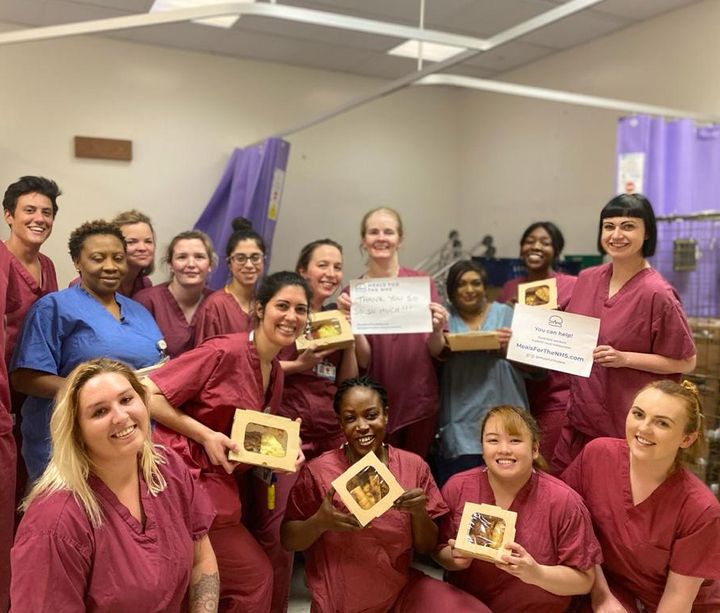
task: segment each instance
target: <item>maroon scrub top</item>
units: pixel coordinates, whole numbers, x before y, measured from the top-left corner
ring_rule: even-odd
[[[529,480],[517,494],[508,510],[517,512],[515,541],[527,550],[539,564],[567,566],[586,571],[602,561],[601,550],[593,531],[589,514],[580,497],[573,490],[557,479],[541,471],[533,471]],[[573,597],[556,595],[536,586],[530,585],[498,568],[492,563],[475,559],[467,570],[447,572],[447,580],[454,585],[468,591],[494,611],[519,611],[530,613],[560,613],[566,611]],[[495,504],[495,497],[489,482],[486,466],[455,474],[443,488],[442,493],[451,511],[442,519],[440,534],[440,547],[444,547],[450,539],[456,539],[461,520],[465,502]]]
[[[212,506],[203,489],[197,485],[179,457],[166,449],[167,463],[159,466],[167,484],[167,488],[155,496],[150,494],[140,472],[141,502],[145,516],[145,526],[137,521],[109,488],[93,474],[87,479],[103,511],[103,524],[98,528],[93,527],[85,511],[69,491],[61,491],[42,496],[32,502],[21,523],[12,553],[12,600],[16,611],[42,611],[50,607],[57,611],[86,611],[116,613],[159,612],[180,612],[188,589],[194,557],[194,543],[207,534],[213,518]]]
[[[58,290],[58,286],[55,268],[51,259],[41,253],[38,254],[41,267],[42,281],[41,287],[18,259],[12,254],[4,243],[0,243],[0,249],[3,253],[3,258],[8,258],[15,281],[12,286],[12,299],[13,306],[7,305],[5,310],[6,320],[5,361],[9,364],[23,321],[28,310],[38,299],[47,294]]]
[[[371,348],[371,357],[366,373],[385,387],[388,393],[389,419],[387,432],[391,434],[411,424],[436,416],[439,408],[439,387],[435,363],[430,354],[427,345],[430,333],[414,333],[406,334],[366,335]],[[428,276],[423,272],[401,267],[398,273],[398,277],[409,277]],[[441,303],[435,283],[431,279],[431,302]]]
[[[675,359],[688,359],[696,354],[693,337],[677,293],[653,268],[645,268],[632,277],[613,297],[609,298],[609,286],[612,275],[612,264],[606,264],[581,271],[566,311],[601,318],[598,345],[609,345],[620,351],[657,354]],[[569,424],[590,438],[603,437],[624,437],[626,415],[637,392],[650,382],[666,378],[679,380],[680,374],[673,375],[657,374],[629,368],[608,368],[593,363],[590,378],[570,376],[570,393],[567,410]]]
[[[599,438],[588,443],[580,454],[564,472],[562,478],[584,498],[591,515],[604,556],[603,571],[614,594],[628,606],[635,606],[635,598],[641,600],[649,612],[655,611],[664,591],[669,570],[681,575],[705,578],[692,607],[694,613],[720,612],[720,504],[704,483],[686,469],[675,470],[646,500],[635,506],[633,502],[630,482],[629,449],[624,439]]]
[[[213,291],[205,287],[200,302],[189,324],[186,319],[181,307],[169,289],[169,283],[164,283],[138,291],[132,298],[147,308],[153,316],[160,329],[167,344],[167,354],[172,358],[177,357],[195,346],[194,342],[195,328],[202,303]]]
[[[210,337],[218,335],[248,332],[253,328],[253,319],[251,315],[242,310],[234,296],[223,287],[210,295],[199,308],[196,315],[195,334],[195,346],[199,345]]]

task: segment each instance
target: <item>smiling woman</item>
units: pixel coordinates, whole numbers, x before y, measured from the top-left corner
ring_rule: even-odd
[[[441,486],[455,473],[482,464],[482,449],[478,427],[487,411],[498,404],[510,404],[523,407],[528,407],[523,375],[504,357],[513,310],[507,305],[487,300],[485,292],[486,273],[482,267],[470,260],[460,260],[449,269],[447,279],[447,293],[451,303],[450,308],[449,329],[451,333],[465,333],[473,331],[496,331],[505,345],[499,351],[487,351],[445,352],[440,379],[441,393],[440,428],[439,432],[440,452],[437,462],[438,479]]]
[[[539,453],[539,436],[536,422],[528,412],[518,407],[498,406],[488,412],[480,427],[485,465],[453,476],[441,491],[451,511],[442,521],[440,543],[434,557],[448,572],[448,581],[474,595],[494,611],[542,611],[546,613],[560,613],[567,610],[573,595],[590,592],[594,576],[594,567],[602,558],[587,510],[579,496],[565,484],[542,471],[545,465]],[[493,504],[517,513],[515,540],[502,557],[503,563],[495,564],[480,560],[472,560],[455,549],[455,541],[466,502]]]
[[[31,480],[37,479],[46,466],[50,450],[48,428],[52,399],[60,388],[69,372],[80,362],[100,356],[107,356],[124,361],[136,369],[155,364],[164,357],[162,334],[147,310],[136,302],[117,293],[126,271],[126,259],[123,237],[116,225],[101,221],[86,222],[72,232],[68,244],[71,257],[80,277],[80,283],[65,290],[47,295],[36,302],[27,314],[10,367],[13,387],[28,396],[23,405],[23,454]]]
[[[678,380],[681,374],[694,370],[696,351],[692,334],[677,293],[650,265],[646,258],[654,255],[656,243],[656,219],[650,202],[640,194],[623,194],[612,199],[601,211],[598,229],[598,250],[612,258],[610,263],[581,271],[566,311],[601,318],[598,344],[593,353],[594,363],[589,378],[571,377],[567,410],[568,423],[563,429],[556,449],[554,462],[558,468],[565,468],[588,441],[601,436],[621,437],[624,431],[625,411],[637,391],[652,381],[668,377]]]
[[[48,467],[23,504],[25,512],[12,553],[12,592],[13,610],[43,610],[51,601],[58,610],[89,610],[118,613],[142,610],[180,612],[186,600],[191,612],[217,610],[218,567],[207,534],[214,514],[204,489],[197,487],[187,468],[171,449],[161,451],[151,443],[149,414],[145,404],[145,390],[130,368],[119,362],[101,359],[81,364],[70,373],[60,395],[50,423],[54,451]]]
[[[291,494],[282,529],[283,543],[288,549],[305,551],[307,582],[313,598],[312,611],[362,611],[366,613],[442,611],[466,611],[485,613],[489,610],[470,595],[411,568],[413,550],[428,553],[436,546],[438,530],[434,520],[446,513],[447,509],[425,462],[416,455],[384,444],[389,410],[386,390],[369,377],[347,379],[339,387],[334,400],[334,407],[346,440],[342,448],[329,451],[304,465]],[[363,528],[342,503],[331,485],[333,480],[372,451],[386,465],[405,491],[394,503],[392,508]],[[374,498],[370,490],[360,493],[363,503],[372,505]]]
[[[647,385],[635,396],[625,420],[625,439],[600,438],[590,442],[561,477],[585,499],[602,547],[604,560],[592,590],[592,610],[625,610],[714,612],[720,610],[720,504],[704,483],[684,467],[703,452],[705,423],[697,389],[692,383],[661,380]]]
[[[267,277],[258,291],[255,303],[256,327],[250,332],[214,336],[151,374],[147,382],[151,395],[149,405],[153,416],[158,422],[154,438],[162,444],[182,451],[183,458],[190,468],[198,470],[218,512],[209,533],[220,567],[221,607],[226,611],[266,612],[270,610],[274,582],[280,598],[284,592],[286,598],[289,584],[291,558],[279,544],[279,525],[281,514],[275,513],[269,502],[271,488],[283,489],[287,477],[281,475],[274,477],[272,487],[251,475],[251,482],[244,479],[249,466],[228,461],[228,451],[238,449],[229,437],[236,408],[279,413],[283,376],[277,356],[281,349],[292,345],[303,330],[307,321],[311,294],[306,282],[294,272],[279,272]],[[243,509],[243,520],[254,527],[254,539],[241,520],[241,491],[247,485],[252,504]]]
[[[169,268],[171,277],[169,282],[141,290],[133,297],[151,312],[163,333],[168,346],[168,355],[173,358],[192,348],[201,304],[212,293],[205,285],[207,276],[216,263],[217,257],[210,239],[205,233],[196,230],[182,232],[175,236],[168,247],[164,260]]]
[[[226,285],[209,296],[198,311],[194,343],[198,345],[214,335],[247,332],[252,328],[253,302],[258,284],[264,273],[266,247],[262,237],[253,229],[251,224],[247,219],[240,217],[234,219],[232,223],[233,231],[226,244],[226,258],[231,277]]]

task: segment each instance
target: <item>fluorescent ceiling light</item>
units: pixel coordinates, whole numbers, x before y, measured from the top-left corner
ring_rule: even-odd
[[[430,42],[423,42],[421,48],[420,41],[416,40],[409,40],[387,51],[388,55],[392,55],[417,59],[422,55],[422,59],[430,61],[443,61],[467,50],[465,48],[453,46]]]
[[[178,9],[199,7],[217,5],[220,0],[154,0],[153,4],[149,11],[151,13]],[[228,15],[224,16],[212,17],[194,20],[193,23],[217,27],[230,28],[238,21],[240,15]],[[251,5],[255,0],[240,0]]]

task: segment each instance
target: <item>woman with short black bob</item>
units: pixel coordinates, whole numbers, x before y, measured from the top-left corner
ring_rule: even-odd
[[[207,533],[215,513],[204,490],[197,485],[182,461],[173,451],[152,445],[145,389],[131,369],[119,362],[103,358],[79,364],[68,376],[51,417],[52,455],[49,465],[24,502],[24,514],[12,553],[12,610],[104,611],[110,613],[142,611],[217,611],[218,574],[216,561]]]
[[[342,448],[329,451],[304,465],[292,490],[281,532],[283,545],[288,549],[305,551],[307,581],[313,600],[311,609],[314,613],[357,612],[369,613],[443,611],[456,611],[486,613],[488,609],[469,595],[411,568],[413,550],[426,553],[433,550],[437,541],[438,529],[434,520],[448,512],[427,465],[418,455],[384,444],[388,417],[387,394],[384,388],[368,377],[347,379],[338,388],[333,404],[347,441]],[[343,504],[330,484],[333,480],[371,451],[386,465],[405,491],[396,501],[392,508],[363,528]]]
[[[605,613],[623,612],[674,613],[684,611],[707,613],[720,611],[720,505],[708,487],[686,468],[705,455],[704,433],[706,426],[697,387],[688,381],[659,380],[646,385],[631,402],[622,438],[599,438],[590,442],[561,477],[584,498],[593,520],[595,531],[602,546],[604,562],[597,570],[591,597],[593,611]]]
[[[593,353],[594,363],[589,377],[571,377],[567,422],[557,446],[554,461],[558,468],[566,467],[588,441],[601,436],[622,437],[624,430],[625,410],[638,390],[654,380],[671,377],[677,381],[682,373],[690,372],[695,368],[696,352],[691,331],[677,293],[650,265],[646,258],[654,255],[657,235],[655,216],[650,202],[641,194],[623,194],[612,199],[601,211],[598,238],[598,250],[610,258],[610,262],[581,272],[566,311],[601,319],[598,344]]]

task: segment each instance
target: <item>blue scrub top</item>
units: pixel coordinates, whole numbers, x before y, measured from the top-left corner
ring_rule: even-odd
[[[473,455],[482,453],[479,431],[480,423],[487,412],[494,407],[503,404],[529,408],[523,375],[506,359],[499,352],[481,351],[453,352],[442,366],[441,378],[440,443],[442,455],[448,459],[463,455]],[[480,330],[487,331],[510,326],[513,312],[509,306],[492,302]],[[449,329],[450,333],[464,333],[470,331],[467,325],[451,306],[450,310]]]
[[[121,317],[119,321],[97,300],[78,285],[40,298],[27,313],[9,370],[25,368],[66,377],[80,362],[99,357],[107,357],[121,361],[136,369],[156,364],[164,356],[159,344],[162,334],[149,311],[137,302],[116,292],[115,298],[120,308]],[[23,439],[22,452],[31,480],[36,480],[44,471],[50,456],[49,422],[54,400],[28,396],[22,406],[22,429]]]

